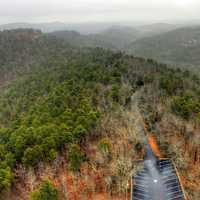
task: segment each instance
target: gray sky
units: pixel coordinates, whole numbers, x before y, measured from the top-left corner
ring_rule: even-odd
[[[200,19],[200,0],[0,0],[0,23],[21,22],[48,22],[52,21],[73,22],[91,22],[98,21],[102,22],[121,21],[135,21],[139,20],[143,21],[160,20],[181,20]]]

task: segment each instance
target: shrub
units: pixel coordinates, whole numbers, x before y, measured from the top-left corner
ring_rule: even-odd
[[[190,92],[186,92],[183,96],[177,96],[173,98],[171,107],[173,112],[179,115],[185,119],[189,119],[192,115],[192,114],[196,114],[195,115],[200,112],[200,103],[199,105],[198,101],[194,95]]]
[[[181,78],[179,77],[175,77],[175,76],[171,74],[172,75],[165,75],[164,77],[160,78],[159,84],[160,88],[164,90],[164,92],[165,90],[167,94],[170,95],[176,94],[177,90],[181,90],[183,87],[183,82]]]
[[[5,168],[0,168],[0,191],[6,190],[10,188],[12,183],[13,178],[11,170],[8,166],[7,168],[3,169]]]
[[[30,196],[29,200],[58,200],[58,191],[50,181],[45,181],[41,184],[40,188],[34,191],[30,194]]]
[[[23,163],[27,166],[33,166],[37,165],[39,161],[40,161],[42,156],[42,152],[40,146],[36,145],[36,146],[32,148],[30,147],[25,150],[24,155],[22,159]]]
[[[71,146],[69,150],[68,158],[70,162],[70,169],[75,172],[79,171],[80,167],[82,162],[85,161],[85,156],[80,147],[79,146],[74,144],[74,145]]]
[[[108,153],[110,150],[110,143],[108,139],[106,138],[104,138],[100,140],[98,144],[98,149],[103,153]]]
[[[73,138],[76,140],[78,140],[87,134],[85,133],[87,132],[85,128],[80,124],[81,125],[79,125],[76,127],[75,128],[73,131]]]
[[[119,93],[120,87],[117,85],[113,85],[111,90],[109,94],[109,95],[112,99],[113,101],[118,102],[119,102],[120,95],[119,97],[120,94]]]

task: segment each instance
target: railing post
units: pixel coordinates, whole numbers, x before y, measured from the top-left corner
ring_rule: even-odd
[[[178,178],[181,189],[184,197],[184,200],[189,200],[186,196],[186,194],[182,184],[180,176],[177,168],[174,161],[172,160],[173,165],[176,172],[176,174]]]
[[[134,200],[132,199],[133,195],[133,179],[131,174],[131,190],[130,195],[131,193],[130,200]]]

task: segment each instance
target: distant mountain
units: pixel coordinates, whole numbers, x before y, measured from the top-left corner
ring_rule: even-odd
[[[141,36],[140,31],[135,28],[131,27],[123,26],[113,26],[98,34],[90,35],[90,37],[97,40],[101,40],[106,42],[107,43],[111,43],[113,47],[114,46],[116,47],[114,48],[120,49],[134,41],[140,38],[141,38]]]
[[[117,50],[123,50],[134,55],[157,59],[162,62],[172,63],[170,64],[199,65],[200,63],[199,55],[200,53],[200,26],[182,28],[179,27],[183,25],[175,25],[163,23],[159,23],[155,24],[139,26],[135,27],[127,26],[121,26],[117,25],[101,30],[104,27],[99,28],[100,32],[99,33],[87,34],[80,33],[76,31],[70,31],[70,26],[72,29],[72,23],[71,26],[58,22],[54,22],[52,23],[30,24],[25,23],[21,23],[9,24],[0,26],[0,30],[6,30],[21,28],[19,29],[28,28],[39,30],[64,41],[72,46],[81,48],[84,47],[100,47],[108,49]],[[79,25],[77,24],[77,30]],[[94,32],[96,30],[94,27]]]
[[[66,30],[73,30],[85,35],[94,34],[100,33],[103,32],[111,27],[116,26],[120,26],[116,23],[109,22],[111,23],[105,22],[100,22],[88,23],[90,22],[86,23],[87,22],[83,23],[67,23],[67,25],[68,29]]]
[[[155,36],[143,38],[138,40],[127,46],[125,50],[129,52],[138,56],[142,56],[156,59],[161,61],[164,62],[187,65],[188,64],[199,65],[200,63],[199,54],[200,56],[200,26],[196,26],[198,27],[194,27],[182,28],[167,32]]]
[[[106,30],[113,29],[111,28],[116,27],[120,26],[115,23],[69,23],[55,22],[51,22],[49,23],[13,23],[0,25],[0,31],[4,30],[21,29],[19,28],[25,29],[25,28],[29,29],[30,28],[34,29],[38,29],[46,33],[58,31],[71,30],[79,32],[82,34],[86,35],[91,34],[95,34],[103,32]]]
[[[139,39],[156,35],[176,29],[179,26],[177,25],[168,24],[162,23],[155,23],[157,24],[146,25],[134,27],[124,26],[114,26],[97,35],[95,35],[99,37],[103,40],[108,42],[109,41],[110,42],[119,49],[120,49],[129,44]]]
[[[163,23],[155,23],[153,24],[145,25],[137,27],[136,27],[140,32],[143,36],[151,36],[159,34],[166,32],[171,31],[175,29],[179,28],[184,25],[173,24]]]
[[[23,29],[28,28],[41,30],[41,31],[46,33],[47,32],[51,32],[61,30],[65,30],[67,29],[67,25],[63,23],[59,22],[53,22],[49,23],[40,23],[36,24],[28,23],[14,23],[2,25],[0,25],[0,29],[1,31],[4,30],[21,29]]]
[[[120,49],[139,38],[140,38],[140,32],[134,28],[117,26],[113,26],[97,34],[92,34],[84,35],[79,33],[75,31],[57,31],[49,34],[56,36],[58,38],[63,39],[69,43],[75,46],[83,47],[87,46],[88,47],[101,47],[115,49]]]
[[[153,33],[158,33],[171,30],[177,27],[177,25],[168,24],[162,23],[157,23],[148,25],[144,25],[140,26],[136,23],[128,23],[130,24],[123,23],[123,25],[119,25],[119,23],[99,23],[101,22],[95,23],[69,23],[55,22],[51,22],[49,23],[12,23],[8,24],[0,25],[0,30],[7,30],[23,28],[27,28],[38,29],[42,31],[43,32],[50,32],[68,30],[73,30],[81,33],[82,34],[95,34],[105,32],[109,32],[113,30],[122,31],[123,33],[123,29],[129,29],[128,32],[131,32],[136,30],[140,32],[140,33],[143,32],[148,34],[152,32]]]
[[[105,30],[95,34],[90,34],[84,35],[74,31],[57,31],[50,34],[53,35],[59,38],[63,39],[69,43],[80,47],[86,46],[91,47],[102,47],[107,48],[116,49],[120,50],[127,46],[131,43],[137,40],[142,38],[160,34],[176,28],[176,26],[175,25],[165,24],[153,24],[155,25],[151,25],[136,27],[137,28],[126,26],[120,26],[118,25],[112,26],[106,29]]]

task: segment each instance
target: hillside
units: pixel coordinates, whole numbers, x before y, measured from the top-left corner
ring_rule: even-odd
[[[143,157],[143,137],[141,133],[141,124],[137,121],[141,114],[144,118],[149,130],[159,142],[159,146],[164,156],[173,158],[179,170],[186,190],[193,200],[199,200],[199,179],[197,175],[199,171],[199,117],[200,109],[199,102],[200,98],[199,85],[200,81],[198,77],[189,72],[170,68],[166,65],[157,63],[156,61],[143,59],[101,48],[78,48],[52,36],[37,31],[24,29],[0,32],[0,41],[4,46],[5,51],[1,50],[3,59],[0,66],[4,71],[0,76],[0,80],[6,80],[7,84],[3,81],[0,86],[4,86],[0,91],[0,187],[1,197],[5,200],[41,200],[45,199],[60,200],[91,199],[98,200],[102,198],[114,200],[124,200],[129,190],[130,175],[138,169],[138,164],[134,161]]]
[[[129,43],[134,41],[137,39],[142,37],[142,35],[141,31],[137,30],[136,28],[121,26],[114,26],[110,28],[103,31],[98,34],[92,35],[90,35],[88,36],[94,39],[98,39],[104,41],[108,43],[110,43],[117,49],[121,49],[125,46],[129,44]]]
[[[0,87],[16,77],[19,77],[30,72],[32,66],[44,62],[46,55],[50,56],[55,57],[55,52],[60,51],[63,45],[63,41],[55,40],[55,38],[44,35],[41,31],[30,29],[15,29],[17,30],[12,30],[0,32],[0,53],[1,57],[0,62],[0,83],[1,83]]]
[[[127,46],[126,50],[129,52],[139,56],[142,56],[150,58],[154,58],[160,61],[174,64],[193,65],[197,65],[197,67],[200,63],[199,59],[200,41],[200,27],[196,27],[182,28],[164,33],[161,34],[156,36],[148,37],[138,40]]]
[[[130,41],[134,41],[139,38],[140,38],[140,33],[137,29],[126,27],[112,26],[114,27],[112,27],[101,32],[96,34],[92,34],[84,35],[79,33],[75,31],[60,31],[54,32],[50,34],[60,39],[62,39],[71,44],[76,46],[77,47],[101,47],[111,49],[122,49],[122,48],[130,43]]]
[[[160,23],[155,23],[153,24],[149,24],[141,26],[136,27],[140,32],[147,36],[151,36],[156,35],[167,32],[177,29],[179,27],[184,26],[182,25],[176,24]]]
[[[52,23],[40,23],[36,24],[22,23],[16,23],[10,24],[0,25],[0,30],[26,29],[24,28],[39,30],[43,32],[56,37],[64,40],[69,44],[73,45],[77,47],[101,47],[109,49],[121,50],[128,46],[133,42],[142,38],[153,36],[175,29],[180,25],[176,25],[161,23],[157,23],[148,25],[138,26],[131,25],[127,26],[123,25],[123,26],[118,25],[106,24],[89,24],[85,23],[81,24],[68,24],[57,22]]]
[[[67,42],[78,47],[101,47],[116,50],[121,50],[133,42],[139,39],[143,38],[160,34],[176,28],[177,27],[176,25],[164,24],[153,24],[151,25],[147,25],[134,27],[128,26],[112,26],[109,28],[104,29],[106,30],[99,31],[99,33],[93,34],[86,34],[88,35],[81,34],[75,31],[57,31],[50,34],[55,36],[60,39],[64,39]]]
[[[109,49],[116,49],[116,48],[114,44],[113,45],[111,40],[108,40],[100,36],[101,37],[99,37],[95,35],[83,35],[75,31],[59,31],[48,34],[51,36],[54,36],[59,39],[61,39],[71,45],[75,47],[81,48],[82,47],[91,47],[89,48],[101,47]]]
[[[74,31],[60,31],[54,32],[50,34],[60,39],[62,39],[71,44],[71,45],[75,45],[77,47],[101,47],[111,49],[120,49],[129,44],[131,42],[129,41],[134,41],[139,38],[140,38],[140,33],[137,29],[126,27],[120,27],[116,26],[105,30],[97,34],[94,34],[84,35]]]

